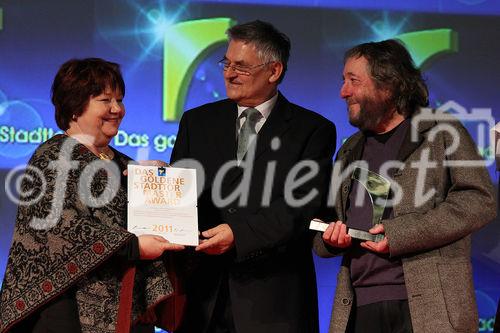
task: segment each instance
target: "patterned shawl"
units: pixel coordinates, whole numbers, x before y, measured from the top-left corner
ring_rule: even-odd
[[[83,332],[115,333],[117,329],[118,312],[120,306],[124,307],[128,316],[127,321],[135,321],[171,295],[173,290],[163,261],[143,261],[134,266],[112,255],[133,237],[126,229],[127,196],[126,191],[120,184],[120,171],[113,162],[100,160],[85,147],[73,139],[62,135],[57,135],[37,148],[28,165],[23,182],[15,229],[0,297],[0,333],[4,333],[16,323],[22,320],[48,302],[71,288],[75,288],[80,320]],[[132,277],[133,289],[128,298],[119,295],[125,273]],[[126,165],[129,158],[115,151],[121,164]],[[130,326],[119,331],[127,332]],[[109,202],[103,205],[103,200]]]

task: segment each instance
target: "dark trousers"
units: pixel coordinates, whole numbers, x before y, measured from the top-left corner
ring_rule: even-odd
[[[13,328],[12,333],[55,333],[72,332],[77,333],[81,332],[80,322],[78,316],[78,310],[76,300],[67,294],[65,294],[45,306],[21,322]]]
[[[357,308],[353,307],[349,321],[347,331],[349,333],[413,333],[409,308],[407,300],[392,300],[390,301],[385,301],[364,305]]]
[[[236,333],[231,308],[231,304],[229,295],[229,291],[227,279],[223,279],[223,281],[219,290],[216,303],[208,331],[208,333]]]

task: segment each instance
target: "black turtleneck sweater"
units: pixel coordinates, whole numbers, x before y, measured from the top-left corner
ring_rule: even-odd
[[[353,240],[353,245],[348,254],[350,261],[350,274],[356,297],[357,306],[365,305],[382,301],[407,299],[403,270],[400,259],[389,258],[389,254],[379,254],[363,249],[357,240]],[[361,159],[367,162],[370,171],[381,174],[380,168],[387,161],[396,160],[398,152],[410,126],[410,121],[407,119],[391,131],[381,134],[365,133],[366,138]],[[369,195],[365,188],[358,181],[353,181],[349,198],[349,204],[346,214],[346,226],[367,231],[372,227],[372,220],[373,210]],[[385,207],[383,218],[391,218],[393,212],[391,207]],[[364,191],[364,199],[359,205],[355,205],[357,196],[359,191]]]

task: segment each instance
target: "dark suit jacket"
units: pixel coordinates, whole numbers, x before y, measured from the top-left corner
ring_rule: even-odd
[[[475,299],[470,258],[471,246],[470,234],[495,218],[496,210],[496,199],[488,172],[484,166],[467,166],[469,161],[481,161],[477,148],[467,131],[458,120],[451,118],[447,121],[415,121],[420,117],[417,113],[398,154],[398,160],[403,163],[400,167],[391,169],[389,173],[391,181],[400,185],[401,200],[393,207],[394,218],[382,220],[389,243],[391,258],[401,258],[406,286],[413,329],[414,333],[453,332],[477,332],[478,317]],[[352,307],[355,303],[354,291],[351,284],[348,261],[345,256],[337,280],[337,286],[329,333],[345,332]],[[353,162],[360,159],[365,138],[359,131],[347,140],[338,152],[336,161],[343,171]],[[335,212],[338,218],[345,221],[348,199],[351,186],[350,173],[347,177],[335,179],[336,189]],[[314,249],[321,256],[326,257],[342,254],[340,250],[325,246],[319,233],[314,239]],[[425,165],[426,158],[431,161],[425,174],[419,168]],[[427,194],[426,200],[418,199],[423,192]],[[411,133],[416,134],[416,140],[411,139]],[[458,143],[457,149],[449,149]]]
[[[289,102],[280,94],[276,104],[258,135],[253,167],[247,175],[249,180],[248,201],[246,205],[239,204],[238,199],[216,204],[213,199],[212,190],[217,187],[217,173],[224,164],[236,158],[236,129],[237,107],[233,101],[225,100],[205,105],[183,113],[172,157],[173,164],[183,159],[196,159],[204,169],[205,181],[198,203],[199,227],[202,231],[223,223],[229,224],[235,236],[235,247],[228,253],[218,256],[193,254],[187,259],[191,268],[186,287],[188,308],[181,332],[204,332],[209,324],[221,283],[228,285],[230,302],[237,333],[290,333],[318,332],[316,287],[314,269],[311,253],[311,235],[307,230],[308,224],[326,196],[328,175],[336,140],[335,127],[331,122],[321,116]],[[291,169],[300,161],[309,160],[319,167],[319,172],[307,181],[294,187],[285,183]],[[235,167],[228,171],[220,186],[223,198],[235,190],[245,177],[243,168]],[[297,199],[309,194],[311,190],[315,198],[307,203],[292,207],[284,198],[290,194]],[[273,174],[266,180],[266,169],[275,169]],[[302,168],[297,177],[306,176],[308,169]]]

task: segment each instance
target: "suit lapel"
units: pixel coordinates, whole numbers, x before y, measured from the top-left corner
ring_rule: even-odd
[[[237,108],[236,104],[234,102],[228,101],[228,103],[224,104],[220,110],[215,110],[214,114],[215,120],[215,128],[209,129],[208,134],[213,136],[216,142],[216,146],[224,162],[236,159],[236,130]]]
[[[342,152],[342,156],[339,156],[339,159],[343,160],[345,164],[344,168],[345,167],[346,167],[352,163],[361,159],[363,151],[363,148],[365,140],[365,136],[361,133],[359,133],[358,136],[352,139],[353,141],[351,145],[344,150]]]
[[[397,155],[397,160],[403,162],[421,145],[425,138],[426,137],[422,134],[427,131],[434,126],[435,122],[431,121],[422,122],[415,124],[411,120],[409,126]],[[416,137],[412,139],[412,133],[416,133]]]
[[[365,139],[365,137],[360,131],[356,137],[352,138],[353,141],[352,144],[341,151],[341,155],[338,156],[338,160],[343,162],[342,169],[344,170],[350,166],[353,163],[360,160],[362,156]],[[342,210],[341,211],[343,215],[342,217],[345,221],[348,198],[352,184],[351,174],[342,180],[342,184],[339,190],[340,191],[341,205]]]
[[[257,145],[254,159],[257,160],[265,152],[270,149],[271,141],[276,137],[282,137],[283,133],[289,128],[290,121],[293,115],[292,111],[289,106],[289,103],[281,93],[279,93],[278,99],[269,116],[257,136]]]
[[[420,132],[416,132],[418,133],[416,140],[412,140],[411,135],[412,137],[412,133],[416,130],[411,123],[407,131],[403,140],[403,142],[398,152],[397,156],[397,160],[402,162],[404,161],[419,147],[423,140],[423,137]]]

